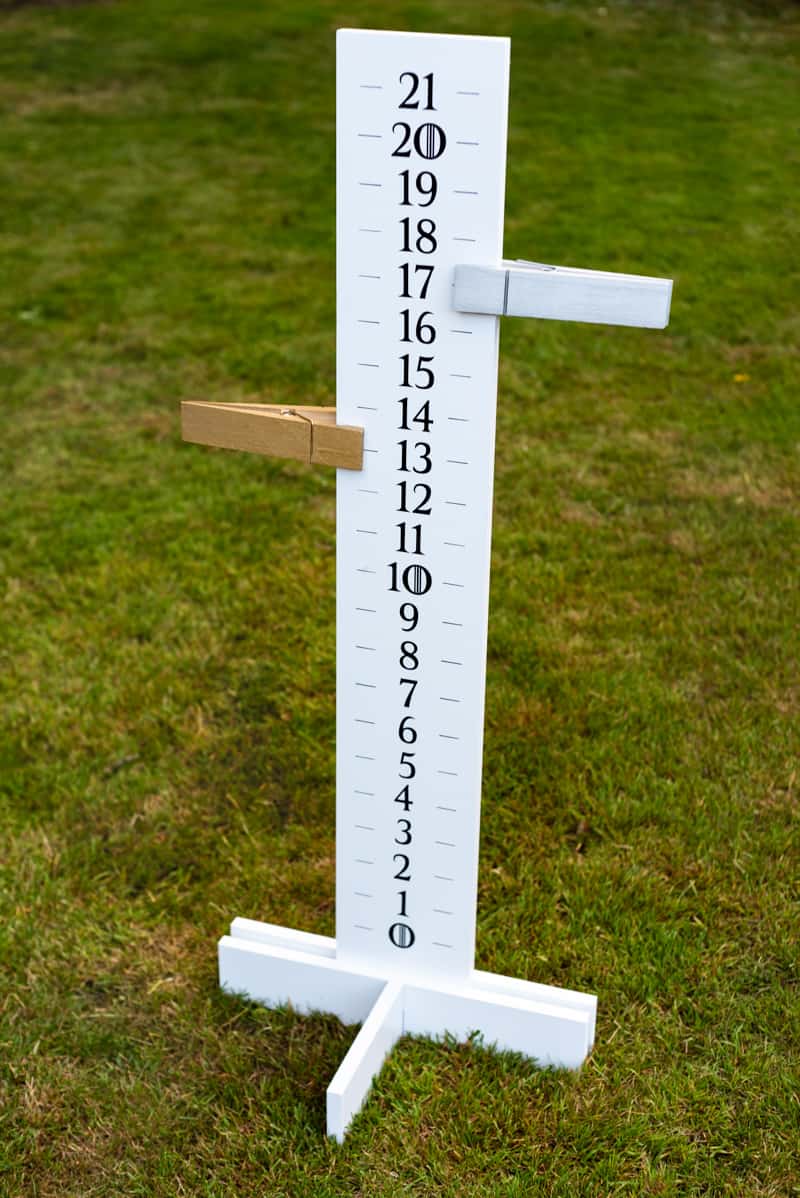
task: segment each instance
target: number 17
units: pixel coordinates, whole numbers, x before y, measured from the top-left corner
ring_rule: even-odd
[[[429,284],[435,268],[431,265],[423,264],[415,264],[413,268],[413,277],[420,273],[424,274],[424,280],[418,294],[418,298],[425,299],[428,293]],[[401,293],[401,298],[415,298],[411,289],[412,279],[412,265],[404,262],[399,268],[402,272],[403,282],[403,289]]]

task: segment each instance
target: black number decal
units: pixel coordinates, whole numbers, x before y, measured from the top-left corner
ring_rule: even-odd
[[[403,135],[400,142],[393,152],[391,156],[406,157],[410,157],[412,151],[406,148],[411,137],[411,130],[409,125],[404,122],[396,122],[392,128],[392,133],[400,129]]]
[[[419,109],[419,100],[414,98],[419,87],[420,79],[416,73],[408,71],[402,73],[399,78],[400,85],[407,79],[411,79],[411,85],[407,95],[397,107],[403,109]],[[433,74],[429,73],[423,76],[426,87],[426,102],[423,107],[427,110],[434,110],[433,97]]]
[[[404,631],[412,631],[416,628],[419,618],[419,612],[417,607],[409,602],[401,604],[399,611],[400,619],[405,622],[407,626],[404,626]],[[400,680],[402,685],[404,680]]]
[[[415,264],[412,273],[410,264],[405,263],[400,266],[403,278],[403,290],[401,293],[401,298],[414,298],[410,289],[411,277],[420,273],[425,275],[424,281],[421,287],[417,298],[424,299],[427,297],[428,290],[431,278],[435,269],[433,265],[423,264]]]
[[[426,567],[416,564],[405,567],[401,570],[398,563],[394,562],[389,565],[391,578],[389,590],[393,592],[398,592],[401,588],[416,596],[422,596],[430,590],[433,581],[430,572]]]
[[[395,797],[394,802],[400,803],[405,811],[408,811],[413,804],[413,801],[410,797],[410,789],[408,785],[405,785],[398,793]]]
[[[402,332],[401,341],[408,342],[415,340],[426,345],[433,343],[436,338],[436,331],[434,326],[424,319],[434,314],[429,311],[424,311],[418,317],[412,331],[410,309],[405,309],[401,312]]]
[[[412,842],[411,825],[411,820],[401,818],[396,821],[398,825],[402,826],[400,830],[402,834],[403,838],[399,839],[395,836],[395,843],[402,846],[406,846]],[[402,910],[400,914],[406,914]]]
[[[438,158],[443,154],[446,146],[446,135],[441,127],[432,123],[425,123],[418,127],[413,136],[413,146],[417,153],[424,159],[431,160]],[[403,157],[410,157],[411,151],[408,145],[412,139],[410,126],[404,122],[396,122],[391,131],[402,130],[402,137],[398,145],[392,152],[392,156]]]
[[[409,715],[402,719],[398,728],[398,737],[402,743],[409,744],[415,743],[418,737],[416,730],[413,726],[413,716]]]
[[[400,543],[396,552],[403,553],[407,553],[415,555],[425,555],[422,546],[422,527],[420,524],[409,526],[403,523],[396,525],[400,533]]]
[[[429,473],[432,467],[431,454],[431,447],[429,443],[419,441],[414,444],[414,449],[419,452],[420,459],[419,463],[410,468],[408,464],[408,441],[402,441],[397,443],[401,449],[401,462],[399,468],[401,472],[409,472],[409,469],[418,474],[425,474]]]
[[[413,187],[420,198],[412,198],[412,179],[410,170],[403,170],[400,174],[403,196],[400,206],[411,206],[428,207],[435,201],[438,190],[438,181],[431,171],[420,171],[413,180]]]
[[[410,873],[407,872],[410,866],[410,859],[407,855],[398,853],[393,855],[393,861],[399,861],[403,862],[398,871],[394,876],[395,880],[410,881]]]
[[[405,513],[410,511],[413,514],[430,515],[432,511],[430,504],[431,494],[432,494],[431,487],[422,483],[415,484],[413,487],[413,493],[421,492],[422,496],[414,507],[410,509],[407,505],[408,501],[407,492],[408,483],[404,481],[397,484],[401,492],[400,503],[398,510]]]
[[[388,935],[391,942],[395,947],[402,948],[410,948],[413,944],[415,940],[415,935],[412,929],[406,924],[397,922],[390,926]]]
[[[424,217],[416,222],[416,238],[414,244],[417,252],[424,254],[432,254],[437,248],[437,241],[435,235],[436,226],[434,221]],[[411,217],[403,217],[400,222],[403,232],[401,251],[407,253],[412,251]]]
[[[417,356],[415,372],[416,376],[425,381],[412,383],[415,389],[429,390],[433,387],[435,380],[434,372],[424,364],[434,361],[433,356],[422,356]],[[411,387],[410,375],[411,371],[411,355],[405,353],[400,359],[403,364],[402,381],[399,386],[406,387]]]
[[[425,123],[415,131],[413,140],[416,151],[423,159],[432,160],[438,158],[443,154],[446,146],[446,136],[444,131],[440,126],[430,123]]]
[[[428,433],[434,422],[430,414],[430,400],[425,400],[411,419],[414,424],[420,425],[424,432]],[[409,399],[405,396],[399,397],[398,401],[401,406],[402,412],[400,428],[403,431],[410,431],[408,412],[408,407]]]
[[[401,645],[400,665],[402,669],[409,671],[417,669],[419,664],[418,659],[418,648],[417,644],[411,641],[404,641]]]
[[[416,94],[419,84],[419,76],[413,72],[402,72],[398,80],[402,84],[405,79],[411,79],[411,86],[409,91],[405,98],[401,101],[398,107],[402,109],[418,109],[420,101],[412,99]]]
[[[400,636],[416,635],[425,611],[418,599],[432,591],[433,574],[419,562],[406,563],[409,557],[424,557],[423,540],[430,537],[430,521],[406,522],[407,514],[428,518],[433,513],[434,473],[432,408],[436,399],[411,395],[411,390],[430,392],[434,397],[437,331],[436,304],[448,301],[450,285],[449,275],[443,275],[437,292],[428,298],[435,265],[412,260],[414,255],[431,258],[439,250],[439,240],[458,229],[439,227],[434,219],[409,213],[398,218],[401,231],[397,265],[401,272],[401,300],[428,302],[433,308],[417,311],[415,302],[400,310],[399,344],[409,351],[399,355],[401,371],[398,428],[406,437],[398,441],[399,459],[394,463],[396,484],[400,491],[397,511],[404,516],[398,523],[397,560],[389,561],[389,592],[400,593],[398,609]],[[395,641],[399,671],[400,709],[395,716],[398,754],[397,777],[404,783],[392,799],[405,814],[395,818],[394,845],[406,848],[413,843],[416,830],[412,813],[411,782],[417,777],[418,763],[426,774],[425,729],[417,724],[416,690],[422,676],[426,649],[413,639]],[[435,112],[433,72],[423,75],[411,70],[400,73],[395,101],[399,110],[415,114],[392,125],[393,157],[434,161],[445,153],[448,138],[443,127],[422,114]],[[428,209],[436,204],[441,179],[434,168],[425,169],[418,160],[396,167],[400,188],[394,199],[400,208]],[[389,942],[399,949],[408,949],[417,941],[414,929],[406,922],[415,897],[410,888],[397,891],[396,921],[387,927]],[[403,852],[393,853],[394,879],[411,882],[411,858]],[[429,477],[424,482],[406,477],[410,474]]]
[[[411,780],[416,774],[416,768],[412,760],[415,756],[415,753],[408,751],[401,752],[400,768],[408,768],[409,773],[399,773],[399,777],[404,780]]]

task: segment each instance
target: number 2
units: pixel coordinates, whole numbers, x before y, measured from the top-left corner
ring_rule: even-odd
[[[403,863],[394,876],[395,880],[409,881],[412,876],[408,872],[410,865],[410,859],[407,855],[398,853],[393,855],[393,861],[400,861]]]

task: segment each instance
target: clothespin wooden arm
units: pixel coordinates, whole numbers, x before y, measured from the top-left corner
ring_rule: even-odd
[[[664,328],[668,324],[672,290],[671,279],[560,267],[520,260],[504,260],[495,265],[459,265],[454,268],[453,306],[457,311],[655,328]]]
[[[199,401],[182,401],[181,406],[182,437],[184,441],[353,470],[363,469],[363,428],[336,424],[336,407],[297,406]]]

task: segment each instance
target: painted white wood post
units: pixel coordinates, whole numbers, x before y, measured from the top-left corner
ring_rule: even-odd
[[[671,281],[502,261],[502,247],[509,56],[509,39],[341,30],[337,40],[337,421],[364,427],[364,469],[337,471],[337,908],[336,940],[237,918],[219,946],[221,985],[267,1005],[289,1003],[300,1012],[322,1010],[363,1025],[328,1090],[328,1133],[341,1141],[389,1050],[403,1033],[466,1040],[477,1031],[486,1044],[522,1053],[541,1064],[578,1068],[594,1042],[595,996],[475,971],[474,964],[499,319],[500,314],[664,327],[669,313]]]

